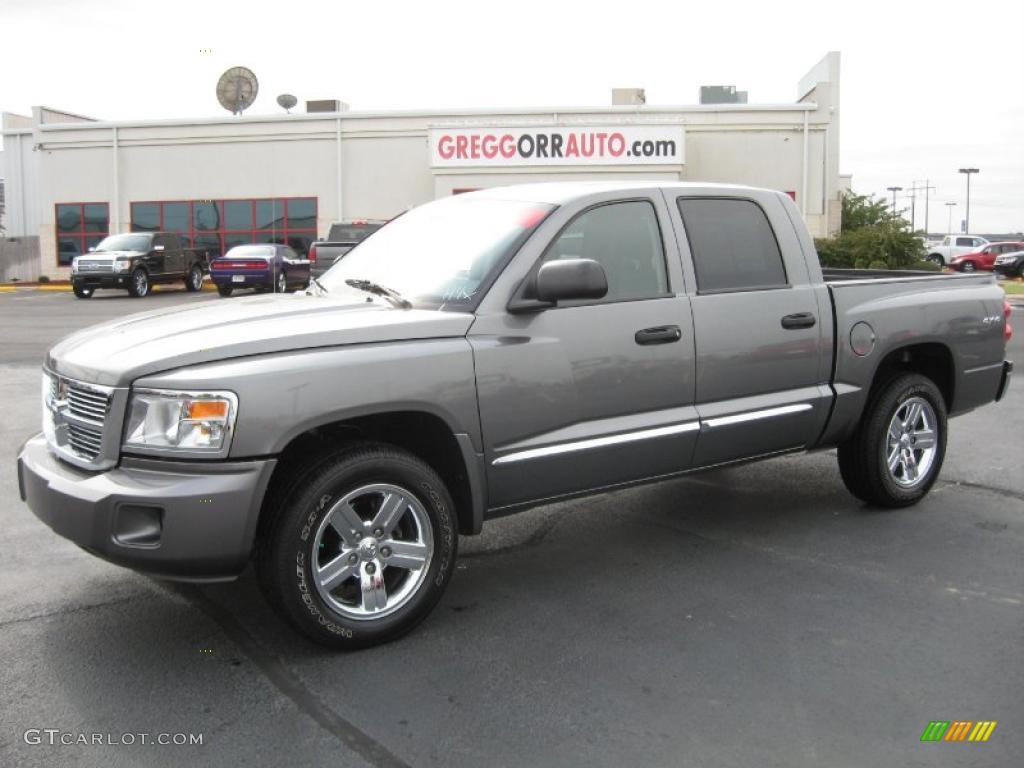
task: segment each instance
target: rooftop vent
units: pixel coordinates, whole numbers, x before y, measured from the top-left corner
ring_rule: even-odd
[[[641,88],[613,88],[612,93],[612,102],[613,106],[620,105],[628,105],[633,106],[642,105],[646,103],[645,89]]]
[[[730,85],[728,86],[701,86],[700,91],[700,104],[743,104],[747,103],[747,91],[737,91],[735,86]]]
[[[339,100],[325,99],[327,100],[306,100],[306,109],[307,113],[338,112],[347,111],[349,105]]]

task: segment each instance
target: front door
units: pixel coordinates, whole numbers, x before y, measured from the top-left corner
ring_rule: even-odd
[[[694,384],[692,320],[673,241],[663,235],[672,232],[663,198],[653,195],[626,200],[609,199],[585,208],[571,217],[546,249],[540,260],[583,257],[597,260],[605,270],[610,291],[602,300],[568,303],[530,314],[497,314],[478,317],[468,337],[474,349],[481,421],[487,466],[489,500],[492,509],[673,473],[688,468],[699,426],[693,403]]]

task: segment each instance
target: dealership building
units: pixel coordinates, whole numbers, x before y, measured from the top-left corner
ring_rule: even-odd
[[[702,103],[686,106],[648,105],[640,89],[616,89],[611,107],[589,107],[367,112],[351,111],[337,101],[325,112],[191,119],[106,122],[45,107],[33,107],[31,116],[3,114],[0,175],[4,180],[4,234],[0,242],[2,279],[67,278],[70,260],[109,233],[159,229],[180,232],[195,246],[219,251],[242,242],[286,242],[301,249],[339,220],[387,219],[415,205],[464,191],[522,182],[625,179],[682,180],[745,184],[785,191],[793,197],[814,236],[827,236],[838,231],[842,182],[839,171],[839,53],[829,53],[799,81],[795,101],[783,104],[751,104],[733,89],[702,89]]]

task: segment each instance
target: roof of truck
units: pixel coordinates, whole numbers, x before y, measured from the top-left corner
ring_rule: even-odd
[[[631,179],[632,180],[612,181],[547,182],[494,187],[465,194],[472,196],[555,204],[560,204],[585,195],[608,191],[625,192],[633,190],[657,188],[662,189],[683,190],[762,191],[774,193],[779,191],[756,188],[746,185]]]

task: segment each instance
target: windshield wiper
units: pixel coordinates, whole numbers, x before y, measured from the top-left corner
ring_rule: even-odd
[[[412,309],[412,303],[403,297],[396,291],[369,280],[361,279],[348,279],[344,282],[350,286],[369,293],[381,296],[392,302],[394,306],[405,309]]]

